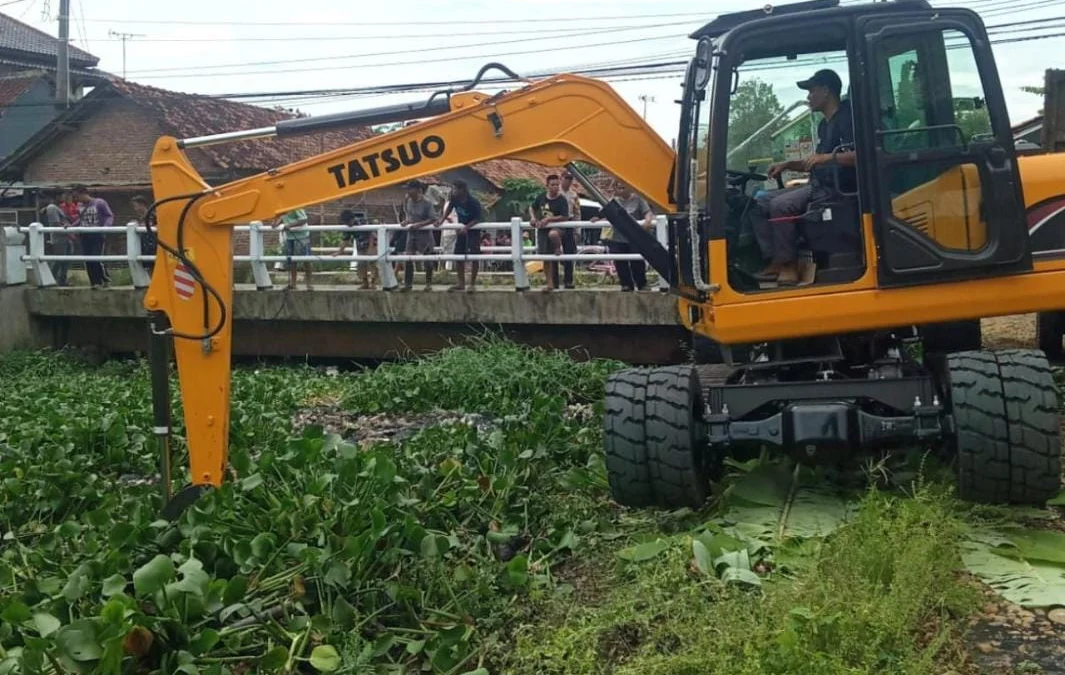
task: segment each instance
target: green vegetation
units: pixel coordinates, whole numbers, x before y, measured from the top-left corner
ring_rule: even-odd
[[[730,152],[772,121],[778,115],[785,110],[775,93],[772,85],[757,78],[752,78],[741,81],[731,101],[729,112],[728,145]],[[774,156],[772,133],[773,129],[769,129],[751,140],[745,148],[728,161],[729,168],[745,171],[751,161]]]
[[[488,338],[420,360],[334,376],[310,367],[240,368],[234,374],[230,480],[171,524],[159,520],[146,364],[116,361],[96,368],[69,354],[18,354],[0,359],[0,675],[39,673],[438,673],[480,675],[503,673],[946,673],[960,659],[955,642],[975,600],[956,575],[973,520],[937,485],[923,485],[918,470],[903,493],[829,490],[821,477],[760,460],[734,467],[703,512],[627,512],[609,502],[601,459],[601,391],[616,363],[575,360]],[[328,434],[314,420],[358,430],[384,419],[405,433],[373,440]],[[1052,542],[985,537],[987,547],[1052,559]],[[992,533],[1003,516],[984,513],[979,525]]]
[[[755,587],[724,583],[690,568],[692,546],[679,538],[656,560],[622,566],[616,588],[601,605],[560,617],[563,627],[550,626],[522,641],[519,656],[529,673],[596,673],[603,672],[681,675],[691,673],[786,673],[820,675],[835,673],[944,673],[942,660],[958,629],[953,619],[969,613],[974,596],[954,582],[959,527],[948,500],[932,491],[922,491],[909,500],[869,493],[854,520],[823,544],[813,540],[794,542],[770,555],[780,566],[772,581]]]

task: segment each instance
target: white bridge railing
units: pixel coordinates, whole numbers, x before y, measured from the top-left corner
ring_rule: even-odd
[[[439,252],[426,255],[413,255],[391,250],[392,234],[402,231],[412,232],[398,223],[353,226],[335,225],[306,226],[300,231],[376,234],[376,250],[359,251],[357,239],[352,242],[352,255],[334,255],[338,248],[315,247],[309,256],[268,255],[264,235],[282,233],[281,226],[266,226],[259,222],[232,227],[234,232],[248,232],[248,254],[233,256],[234,263],[250,265],[256,289],[267,290],[274,288],[268,266],[274,263],[372,263],[377,265],[381,286],[387,290],[399,287],[393,265],[405,262],[511,262],[515,290],[527,290],[530,286],[525,264],[534,261],[587,263],[601,261],[642,261],[641,255],[589,252],[603,247],[579,247],[576,254],[546,255],[537,253],[535,228],[518,217],[506,222],[482,223],[474,227],[475,231],[507,231],[510,237],[510,246],[483,245],[479,256]],[[104,227],[48,227],[38,223],[18,228],[6,227],[3,239],[8,263],[4,283],[25,283],[25,271],[29,271],[38,287],[47,287],[57,285],[50,264],[91,262],[108,263],[127,263],[134,288],[146,288],[151,278],[144,264],[154,262],[155,256],[142,253],[141,237],[148,231],[134,221],[124,226]],[[81,254],[57,255],[47,253],[46,240],[55,233],[76,237],[86,234],[125,234],[125,253],[90,256]],[[579,221],[551,224],[555,229],[609,228],[610,222],[603,220],[597,222]],[[668,247],[667,217],[658,215],[655,220],[656,239]],[[447,223],[442,226],[424,229],[430,231],[461,231],[462,225]],[[24,262],[24,270],[11,270],[14,259]],[[532,232],[532,244],[523,243],[522,234]],[[666,288],[666,281],[658,280],[659,288]]]

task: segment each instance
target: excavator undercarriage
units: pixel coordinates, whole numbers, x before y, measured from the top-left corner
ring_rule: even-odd
[[[719,364],[630,369],[614,374],[608,381],[604,423],[605,455],[611,494],[617,502],[631,507],[696,508],[706,500],[711,481],[720,477],[724,458],[750,459],[765,451],[787,454],[800,463],[837,463],[857,456],[909,450],[927,451],[956,464],[959,497],[977,502],[1042,504],[1061,490],[1061,449],[1056,384],[1044,354],[1035,350],[969,351],[914,360],[907,354],[921,347],[921,340],[883,334],[881,357],[843,353],[732,366]],[[854,342],[865,347],[878,341],[859,337]]]

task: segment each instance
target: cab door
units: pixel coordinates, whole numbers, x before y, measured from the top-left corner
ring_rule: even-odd
[[[865,18],[858,21],[859,35],[864,36],[865,102],[863,108],[866,145],[874,150],[859,158],[873,210],[878,249],[878,284],[887,287],[1013,274],[1033,268],[1020,177],[1006,107],[986,32],[978,17],[968,10],[936,10]]]

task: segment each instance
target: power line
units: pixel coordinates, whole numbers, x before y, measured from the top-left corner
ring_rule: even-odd
[[[1061,5],[1060,0],[1036,0],[1012,5],[1008,4],[998,8],[981,11],[981,15],[989,17],[1000,16],[1007,14],[1012,14],[1023,11],[1030,11],[1043,8],[1047,8]]]
[[[90,46],[87,29],[85,25],[85,14],[82,2],[82,0],[78,0],[78,12],[79,20],[77,24],[84,45],[87,50]]]
[[[405,39],[485,37],[485,30],[469,32],[415,33],[404,35],[374,33],[338,35],[271,36],[225,37],[194,37],[148,38],[141,42],[206,43],[254,42],[285,42],[369,40],[375,39],[388,40]],[[563,37],[588,31],[589,27],[571,27],[500,30],[491,30],[492,36],[507,35],[556,35]],[[651,26],[643,24],[638,25],[610,27],[609,30],[619,32],[633,30],[642,30]],[[670,25],[687,25],[687,22],[678,22]],[[243,63],[235,65],[248,65]]]
[[[302,73],[326,70],[336,71],[357,68],[378,68],[404,65],[425,64],[425,58],[392,62],[354,65],[288,69],[274,69],[267,71],[237,71],[222,73],[202,73],[158,75],[142,76],[138,79],[225,77],[259,75],[272,75],[296,72]],[[670,35],[629,39],[552,48],[476,54],[452,57],[434,58],[433,63],[460,61],[508,56],[557,52],[563,49],[572,50],[621,45],[670,39],[678,39],[678,34]],[[410,53],[409,49],[402,53]]]
[[[218,98],[239,99],[261,99],[280,100],[286,97],[332,97],[350,95],[378,95],[404,93],[430,87],[438,89],[466,84],[467,80],[453,80],[410,84],[373,86],[355,89],[307,90],[285,92],[224,93]],[[607,79],[612,74],[630,74],[637,69],[650,69],[673,68],[675,73],[682,73],[688,61],[646,62],[650,57],[640,57],[632,65],[579,68],[572,67],[527,75],[530,80],[565,72]],[[767,71],[808,66],[827,62],[846,61],[846,56],[833,57],[777,63],[756,64],[743,69],[748,72]],[[1042,35],[1002,37],[990,40],[992,44],[1004,44],[1065,37],[1065,33],[1051,33]],[[1001,30],[1005,33],[1015,33],[1033,30],[1013,27],[1033,24],[1041,21],[1023,21],[989,27],[989,30]],[[495,78],[481,82],[487,88],[514,82],[511,78]],[[970,46],[967,42],[947,47],[951,50]],[[688,55],[685,51],[673,53],[678,56]],[[1063,21],[1065,17],[1055,17],[1052,21]]]
[[[400,50],[358,54],[332,55],[280,60],[207,65],[203,66],[190,66],[140,70],[133,73],[185,72],[254,66],[266,66],[316,62],[326,60],[330,61],[373,58],[383,56],[410,54],[413,49],[409,48]],[[567,39],[612,33],[635,29],[639,30],[687,25],[687,22],[672,22],[620,29],[609,28],[587,31],[561,36],[557,39]],[[422,48],[417,50],[419,54],[427,52],[455,50],[460,47],[451,45]],[[461,48],[494,47],[500,45],[498,40],[462,45]],[[531,42],[541,42],[548,38],[536,36],[513,40],[509,40],[507,44]],[[556,47],[538,51],[555,51],[562,47]],[[676,37],[679,35],[675,34],[661,37]]]
[[[394,40],[399,39],[448,38],[479,37],[484,35],[484,30],[468,32],[455,32],[421,33],[402,35],[389,34],[385,36],[378,32],[374,33],[338,35],[273,36],[217,37],[179,37],[145,38],[141,42],[180,43],[220,43],[243,42],[319,42],[382,39]],[[580,33],[589,27],[566,28],[562,27],[504,30],[493,30],[492,35],[526,35]],[[639,30],[649,27],[642,25],[611,27],[618,31]],[[981,0],[975,0],[963,5],[948,5],[945,7],[971,7]],[[1003,5],[1003,0],[982,0],[997,6]],[[869,4],[864,1],[844,2],[844,5]],[[1039,23],[1045,19],[1035,19],[1024,23]],[[203,68],[226,67],[220,64],[210,66],[203,66]],[[252,65],[248,63],[231,64],[232,65]],[[15,2],[22,2],[27,0],[15,0]],[[1010,9],[1010,14],[1017,10]],[[1002,9],[1009,9],[1007,5]]]
[[[351,96],[357,97],[434,91],[446,86],[455,86],[466,81],[419,83],[404,85],[389,85],[348,90],[324,90],[287,93],[301,98],[287,100],[290,104],[296,101],[310,101],[326,97],[334,101]],[[623,75],[638,75],[641,68],[655,70],[654,77],[666,79],[665,75],[670,74],[674,77],[683,74],[688,61],[677,61],[653,63],[644,65],[581,71],[573,69],[563,71],[609,81],[619,81]],[[744,68],[744,72],[763,72],[847,61],[847,55],[840,55],[779,63],[767,63]],[[990,44],[997,45],[1060,38],[1065,37],[1065,31],[1043,35],[991,39]],[[487,91],[503,88],[514,80],[507,78],[499,78],[493,81],[484,81],[481,88]],[[972,47],[967,42],[947,46],[948,51]],[[278,91],[270,101],[283,102],[286,94]],[[558,73],[542,73],[534,75],[528,75],[529,79],[537,79]],[[227,95],[222,98],[246,97],[244,95]],[[262,98],[271,94],[261,94],[253,97]]]
[[[348,89],[274,92],[237,93],[221,95],[200,95],[205,97],[231,99],[250,98],[269,99],[256,101],[256,105],[267,105],[272,102],[307,105],[321,98],[323,103],[359,98],[410,93],[433,92],[445,87],[466,84],[469,80],[457,80],[446,82],[427,82]],[[684,73],[687,63],[687,59],[681,60],[583,70],[565,68],[562,72],[585,75],[608,81],[620,82],[641,79],[675,79]],[[846,54],[827,58],[758,65],[745,69],[748,73],[788,69],[847,60]],[[1041,35],[993,39],[989,42],[994,45],[1054,39],[1065,37],[1065,31]],[[514,82],[510,77],[482,81],[481,89],[488,91],[502,89]],[[34,103],[30,104],[13,104],[7,107],[31,107],[51,104]],[[948,50],[967,48],[971,45],[967,43],[946,46]],[[526,76],[530,79],[537,79],[555,74],[547,72]]]
[[[611,21],[620,21],[642,19],[657,19],[678,17],[705,18],[705,13],[682,12],[678,13],[627,15],[618,15],[610,17],[582,16],[559,18],[486,19],[433,21],[417,21],[419,25],[518,24],[541,23],[558,23],[562,20],[568,23],[577,22],[594,22],[598,24]],[[118,24],[148,24],[226,26],[362,26],[409,26],[411,21],[374,21],[340,22],[335,21],[315,22],[286,21],[282,22],[232,21],[155,20],[113,19],[94,19],[93,22],[106,22]]]
[[[469,80],[422,82],[343,89],[281,92],[266,92],[214,95],[193,94],[189,96],[222,99],[263,99],[253,103],[260,106],[275,102],[288,102],[326,98],[337,100],[348,97],[363,97],[388,95],[427,91],[438,91],[444,88],[465,85]],[[564,69],[560,72],[583,75],[605,80],[631,76],[682,73],[687,63],[686,59],[630,66],[618,66],[583,70],[574,68]],[[480,89],[491,90],[505,88],[515,81],[510,78],[494,78],[482,81]],[[556,72],[542,72],[528,75],[528,79],[541,79],[560,73]],[[52,103],[13,104],[7,107],[27,107],[48,106]],[[116,98],[122,94],[114,93]]]
[[[22,12],[19,15],[18,19],[21,21],[36,5],[38,0],[30,0],[30,4],[24,8]]]
[[[349,65],[343,66],[331,65],[327,68],[274,69],[269,71],[258,71],[238,70],[227,72],[198,73],[197,70],[227,67],[269,65],[280,65],[292,63],[311,63],[323,61],[334,61],[339,58],[354,59],[409,53],[410,49],[396,52],[385,52],[369,55],[351,55],[343,57],[319,57],[240,64],[193,67],[180,67],[140,71],[135,71],[134,75],[141,73],[168,73],[168,75],[140,75],[141,79],[160,79],[164,77],[197,78],[207,76],[227,77],[295,72],[307,72],[321,70],[338,70],[359,67],[385,67],[417,64],[422,63],[422,59],[370,64],[363,66]],[[467,55],[434,59],[435,62],[468,60],[478,58],[492,58],[501,56],[522,55],[557,51],[563,47],[555,47],[546,49],[515,51],[502,53]],[[585,44],[569,48],[578,49],[636,43],[681,37],[679,34],[666,36],[644,37],[605,43]],[[1014,26],[1031,25],[1043,22],[1065,20],[1064,16],[1029,21],[987,26],[989,33]],[[571,37],[609,33],[612,29],[603,30],[564,36]],[[462,48],[472,47],[497,46],[497,42],[462,45]],[[421,51],[443,51],[456,50],[454,46],[429,48]],[[544,38],[529,38],[510,42],[540,41]],[[670,27],[677,24],[657,24],[646,28]],[[1020,28],[1009,32],[1023,32]]]

